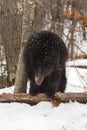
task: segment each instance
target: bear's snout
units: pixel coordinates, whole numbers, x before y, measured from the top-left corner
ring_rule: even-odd
[[[35,75],[35,82],[37,85],[41,85],[44,79],[44,77],[40,75]]]

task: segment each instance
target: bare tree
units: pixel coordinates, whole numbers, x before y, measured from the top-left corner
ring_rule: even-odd
[[[51,3],[50,10],[51,8],[52,21],[51,30],[61,36],[62,36],[63,32],[64,18],[64,0],[50,0],[50,5]]]
[[[25,66],[23,62],[23,49],[21,49],[20,56],[19,55],[19,60],[17,68],[16,76],[15,85],[14,92],[17,93],[26,93],[27,83],[27,74]]]
[[[8,82],[10,83],[11,80],[14,79],[15,74],[17,66],[18,58],[17,58],[19,54],[21,42],[21,35],[22,31],[21,33],[22,28],[21,30],[22,19],[22,15],[19,11],[17,7],[17,1],[13,0],[12,1],[10,0],[0,0],[1,6],[1,43],[4,47],[5,51],[5,55],[7,68]]]
[[[72,58],[72,60],[79,57],[82,57],[83,54],[85,58],[86,57],[87,57],[86,53],[84,51],[83,52],[79,46],[80,44],[81,46],[83,38],[85,41],[86,39],[86,34],[87,36],[86,27],[86,20],[87,22],[86,18],[87,20],[86,14],[85,16],[86,11],[84,7],[86,7],[87,4],[86,4],[87,2],[84,0],[85,1],[79,0],[80,1],[76,0],[73,0],[69,1],[69,0],[66,2],[66,6],[65,17],[66,15],[65,24],[66,28],[64,28],[69,30],[67,34],[66,35],[67,40],[67,44],[69,52],[69,56],[71,60]],[[78,39],[76,35],[77,35],[80,34],[79,36],[78,36],[80,40],[79,39],[79,43],[78,44]],[[85,3],[86,5],[84,5]],[[81,35],[81,38],[80,36]],[[78,53],[79,52],[81,53]]]

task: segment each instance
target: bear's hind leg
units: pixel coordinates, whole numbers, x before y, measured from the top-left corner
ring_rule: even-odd
[[[63,93],[65,91],[66,87],[67,80],[66,77],[65,68],[62,73],[60,81],[58,87],[58,91],[62,92]]]

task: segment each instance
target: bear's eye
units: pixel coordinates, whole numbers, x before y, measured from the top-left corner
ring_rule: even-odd
[[[63,68],[60,64],[59,66],[56,67],[57,71],[61,72]]]
[[[58,71],[61,71],[62,69],[63,68],[58,68]]]

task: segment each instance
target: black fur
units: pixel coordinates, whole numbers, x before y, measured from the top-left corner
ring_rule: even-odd
[[[28,77],[30,80],[30,89],[29,93],[32,95],[35,95],[41,92],[42,93],[47,93],[45,94],[49,97],[51,97],[53,96],[55,92],[59,91],[63,93],[66,87],[66,80],[65,63],[67,59],[68,53],[65,45],[63,41],[60,37],[53,33],[48,31],[43,31],[38,33],[37,33],[31,36],[27,42],[24,47],[23,55],[23,59],[26,69],[28,76]],[[35,81],[35,75],[39,75],[44,77],[44,79],[41,85],[37,85]]]

